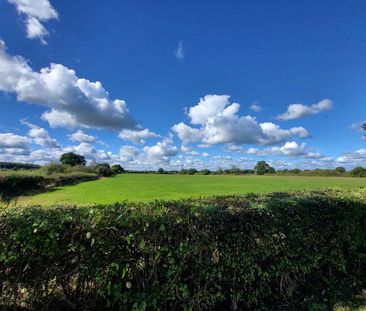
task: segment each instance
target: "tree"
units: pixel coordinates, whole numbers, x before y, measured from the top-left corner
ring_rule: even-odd
[[[341,173],[341,174],[345,173],[346,169],[343,167],[336,167],[335,170],[337,172]]]
[[[164,174],[165,172],[163,168],[159,168],[158,171],[159,174]]]
[[[120,165],[118,164],[116,164],[111,167],[112,174],[120,174],[125,173],[125,172],[124,168]]]
[[[239,175],[240,175],[241,171],[239,167],[234,165],[233,165],[231,169],[230,170],[230,174]]]
[[[191,168],[190,169],[189,168],[187,172],[188,174],[189,175],[194,175],[199,171],[195,170],[197,169]]]
[[[211,171],[208,169],[205,169],[201,170],[201,172],[202,175],[207,175],[211,174]]]
[[[84,156],[76,154],[72,152],[68,152],[61,155],[60,160],[61,163],[65,165],[76,166],[76,165],[80,165],[84,166],[86,165],[86,161]]]
[[[366,169],[360,166],[358,166],[351,170],[350,175],[353,177],[366,177]]]
[[[264,161],[260,161],[255,165],[254,170],[258,175],[262,175],[266,173],[274,172],[274,168],[273,168],[268,164]]]
[[[98,175],[105,177],[111,176],[112,174],[111,168],[109,164],[107,163],[101,163],[96,166],[95,170]]]

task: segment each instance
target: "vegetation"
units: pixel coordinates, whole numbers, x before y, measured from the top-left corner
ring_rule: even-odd
[[[119,165],[115,165],[111,168],[109,164],[105,163],[87,166],[84,157],[73,153],[66,153],[61,156],[60,163],[54,162],[30,171],[31,166],[24,165],[28,170],[6,170],[0,171],[0,201],[7,201],[21,195],[48,190],[55,187],[75,184],[81,182],[94,180],[101,176],[105,177],[114,176],[123,173],[124,169]],[[15,167],[19,168],[24,166],[20,164],[8,163],[4,167]]]
[[[66,165],[74,166],[78,165],[82,165],[84,166],[86,165],[86,161],[84,157],[84,156],[76,154],[72,152],[68,152],[61,155],[60,159],[60,163]]]
[[[125,171],[121,165],[117,164],[116,164],[112,166],[111,169],[113,175],[121,174],[125,173]]]
[[[5,307],[27,307],[36,310],[200,310],[205,309],[232,310],[332,310],[334,305],[352,297],[365,286],[366,278],[366,192],[362,191],[311,192],[221,197],[167,202],[139,203],[83,208],[56,207],[52,208],[7,208],[0,210],[0,303]]]
[[[58,188],[51,192],[39,194],[31,197],[22,197],[17,200],[17,204],[24,205],[52,205],[56,204],[75,205],[110,204],[127,200],[136,201],[143,200],[178,199],[184,197],[193,197],[217,195],[255,193],[281,191],[292,191],[308,189],[322,189],[330,187],[339,187],[343,189],[352,189],[366,186],[366,179],[362,178],[332,177],[320,177],[286,176],[266,175],[262,176],[252,175],[239,176],[231,175],[183,175],[177,174],[173,175],[163,174],[125,174],[109,178],[105,178],[72,186]]]
[[[102,164],[98,164],[95,169],[96,173],[101,176],[106,177],[112,176],[112,173],[110,165],[107,163],[100,163]]]
[[[264,161],[258,161],[254,168],[255,173],[259,175],[263,175],[267,173],[275,173],[275,169],[268,164]]]
[[[350,175],[353,177],[366,177],[366,169],[362,167],[358,166],[360,167],[357,167],[351,170]]]
[[[0,162],[0,170],[31,170],[38,169],[41,167],[38,165],[22,163],[3,162],[2,162]]]
[[[56,187],[75,184],[81,182],[94,180],[99,177],[94,173],[80,172],[61,173],[57,173],[50,175],[45,174],[41,171],[28,172],[16,171],[0,174],[0,201],[2,200],[7,201],[18,196],[39,191],[44,191]]]

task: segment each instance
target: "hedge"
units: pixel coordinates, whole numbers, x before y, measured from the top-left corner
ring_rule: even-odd
[[[78,173],[60,174],[55,174],[50,176],[46,176],[34,174],[18,173],[5,174],[1,175],[0,173],[0,199],[6,200],[35,191],[45,190],[49,189],[53,187],[75,184],[80,182],[94,180],[98,179],[98,175],[89,173],[77,172]]]
[[[228,196],[167,202],[131,203],[85,208],[57,207],[49,208],[7,208],[0,210],[0,307],[20,307],[36,310],[330,310],[334,304],[352,296],[366,286],[366,191],[360,190],[355,192],[325,191],[238,196]]]

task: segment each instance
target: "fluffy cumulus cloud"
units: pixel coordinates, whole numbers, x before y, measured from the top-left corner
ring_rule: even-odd
[[[156,144],[152,146],[148,146],[144,147],[144,151],[147,156],[156,157],[170,157],[174,156],[178,154],[178,149],[173,143],[173,141],[171,137],[167,137],[161,141],[157,142]]]
[[[31,148],[31,142],[32,142],[30,138],[24,136],[20,136],[12,133],[0,133],[0,158],[2,161],[6,161],[10,160],[14,157],[12,156],[21,155],[25,156],[30,154]]]
[[[58,19],[58,14],[52,6],[48,0],[8,0],[8,2],[14,5],[19,13],[25,17],[25,21],[27,36],[28,38],[33,39],[37,38],[41,40],[42,43],[46,43],[45,38],[49,33],[43,25],[42,22],[45,22],[51,19]]]
[[[96,137],[89,135],[85,133],[81,130],[78,130],[78,131],[70,135],[69,134],[69,138],[72,142],[73,141],[88,143],[94,142],[96,141]]]
[[[244,144],[253,144],[268,145],[282,142],[293,136],[297,136],[301,138],[307,137],[310,134],[302,127],[296,127],[288,129],[282,129],[277,125],[271,122],[258,123],[255,117],[249,115],[240,117],[239,112],[240,105],[237,103],[230,103],[228,95],[207,95],[203,98],[201,98],[198,104],[188,109],[188,115],[192,124],[199,127],[197,128],[181,123],[174,125],[172,129],[182,141],[185,144],[198,141],[207,146],[219,144],[231,144],[235,145]]]
[[[187,144],[198,141],[202,138],[202,134],[200,130],[188,126],[182,122],[181,123],[175,124],[172,128],[173,132],[175,132],[182,142],[183,144]]]
[[[132,142],[136,144],[144,144],[147,142],[144,140],[151,138],[155,138],[159,137],[159,135],[147,129],[139,130],[124,129],[119,133],[119,137],[124,140]]]
[[[137,126],[130,114],[125,101],[120,99],[111,99],[108,93],[99,81],[94,82],[81,78],[77,77],[75,71],[59,64],[51,64],[49,67],[43,68],[38,72],[34,71],[22,57],[9,55],[6,50],[5,43],[0,40],[0,90],[2,91],[16,94],[18,100],[36,104],[51,108],[51,110],[43,114],[43,119],[48,121],[51,127],[57,127],[61,126],[72,127],[79,126],[93,128],[100,128],[116,130],[121,130],[125,128],[133,129]]]
[[[24,120],[21,123],[29,127],[29,130],[27,136],[32,139],[33,143],[42,146],[46,148],[56,148],[56,149],[60,148],[60,147],[56,139],[51,138],[47,130]]]
[[[305,116],[319,114],[317,113],[331,109],[333,105],[332,101],[328,99],[324,99],[322,100],[316,104],[310,105],[310,106],[299,103],[297,103],[289,105],[286,112],[277,116],[277,119],[284,121],[284,120],[288,120],[301,118]]]

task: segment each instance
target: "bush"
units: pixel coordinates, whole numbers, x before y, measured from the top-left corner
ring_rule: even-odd
[[[99,177],[94,173],[94,174],[79,172],[65,174],[63,173],[43,176],[39,172],[31,173],[20,172],[18,171],[0,175],[0,201],[2,200],[6,201],[21,195],[29,194],[29,193],[37,191],[44,191],[54,187],[75,184],[81,182],[95,180]]]
[[[0,162],[0,169],[13,170],[32,170],[39,169],[40,167],[39,165],[23,163],[4,162]]]
[[[125,173],[125,171],[121,165],[117,164],[115,166],[114,164],[111,168],[112,174],[116,175],[119,174]]]
[[[41,189],[44,187],[44,177],[42,176],[21,174],[11,174],[7,175],[0,175],[0,201],[15,197],[34,190]]]
[[[203,169],[203,171],[202,169],[200,173],[203,175],[210,175],[211,173],[212,172],[208,169]]]
[[[362,191],[353,193],[332,191],[219,197],[168,202],[140,203],[84,208],[59,207],[49,208],[7,208],[0,210],[0,305],[7,307],[23,306],[37,310],[200,310],[204,309],[227,310],[310,310],[314,305],[330,311],[335,303],[353,295],[366,282],[366,192]]]
[[[101,163],[96,166],[95,171],[99,176],[108,177],[113,175],[110,165],[107,163]]]
[[[360,167],[355,167],[355,168],[351,170],[350,175],[350,176],[355,177],[366,177],[366,169],[362,167],[358,166]]]

